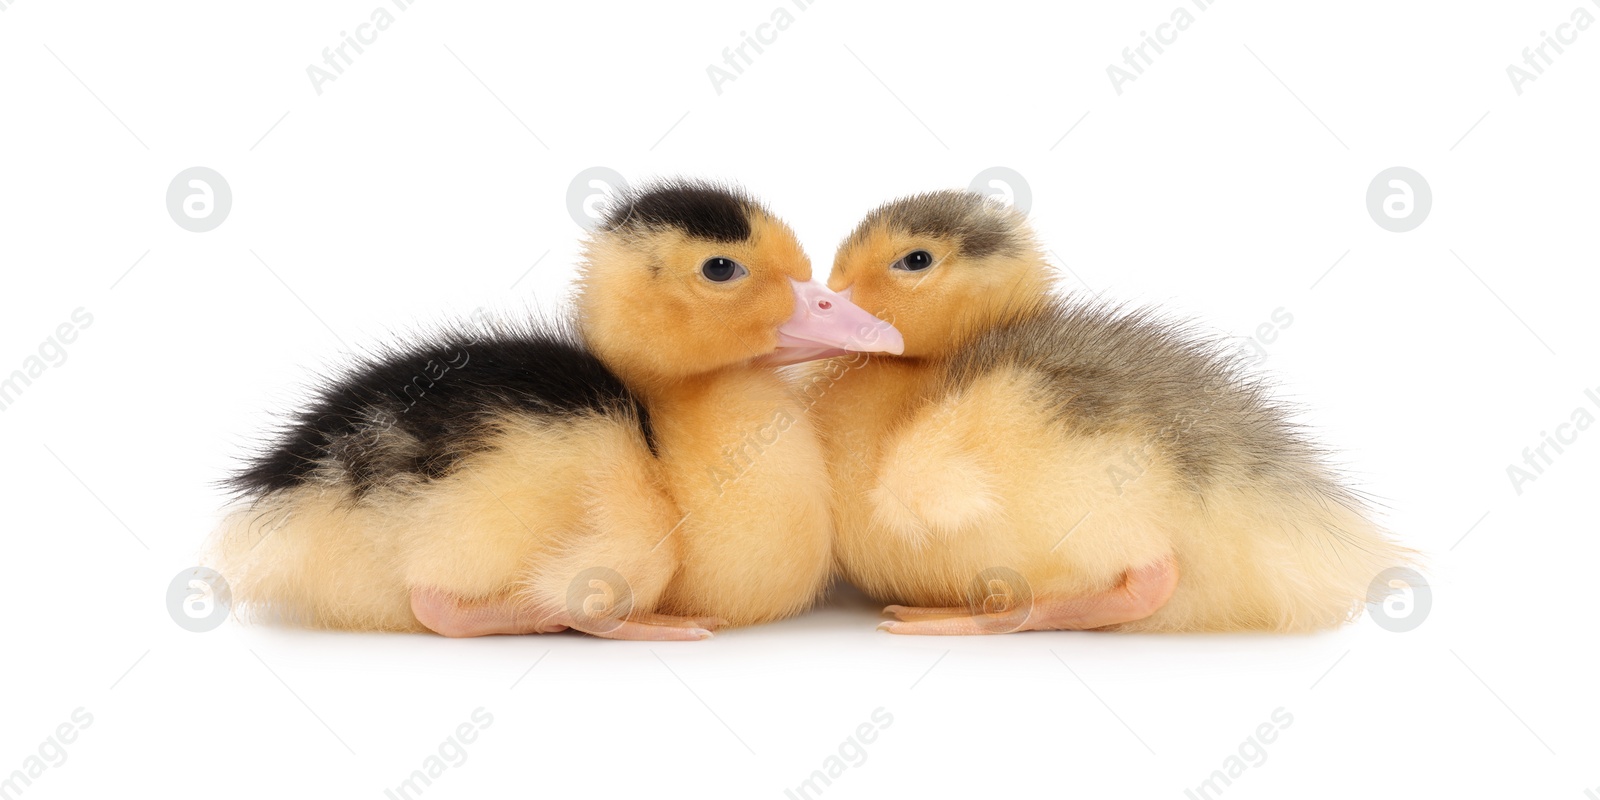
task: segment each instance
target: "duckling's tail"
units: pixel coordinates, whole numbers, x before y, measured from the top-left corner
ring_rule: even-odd
[[[1331,486],[1323,492],[1304,487],[1298,491],[1238,487],[1210,491],[1203,509],[1188,520],[1192,526],[1175,541],[1182,576],[1177,592],[1162,610],[1147,620],[1125,626],[1129,630],[1195,631],[1256,630],[1283,632],[1304,632],[1336,627],[1357,618],[1364,606],[1388,596],[1393,570],[1420,566],[1420,554],[1395,542],[1372,519],[1360,500]]]
[[[212,537],[204,560],[227,580],[236,616],[246,620],[285,623],[305,627],[356,630],[423,631],[411,611],[409,594],[403,581],[396,537],[377,509],[351,501],[349,493],[339,488],[311,485],[275,492],[232,510]]]

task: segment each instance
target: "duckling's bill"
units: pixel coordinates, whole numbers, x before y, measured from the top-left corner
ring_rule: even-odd
[[[790,278],[795,297],[795,312],[778,330],[778,350],[760,359],[762,364],[777,366],[789,365],[856,352],[901,354],[905,348],[902,335],[891,323],[878,318],[851,302],[846,295],[834,292],[818,280],[802,282]]]

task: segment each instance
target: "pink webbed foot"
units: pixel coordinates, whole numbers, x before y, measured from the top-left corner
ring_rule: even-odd
[[[636,611],[623,618],[613,618],[587,614],[577,615],[564,611],[548,613],[517,602],[511,597],[472,602],[465,602],[443,591],[431,589],[414,589],[411,595],[412,611],[419,622],[430,630],[443,636],[459,638],[506,634],[511,635],[552,633],[573,629],[599,637],[613,639],[659,641],[692,641],[710,638],[713,630],[725,623],[716,617],[684,617]]]
[[[1127,572],[1121,585],[1098,594],[1064,598],[1034,598],[1025,588],[1019,592],[987,593],[974,601],[974,607],[923,608],[892,605],[885,608],[884,613],[895,618],[880,624],[878,629],[897,634],[926,635],[964,635],[1006,633],[1028,630],[1092,630],[1140,620],[1152,615],[1169,600],[1177,585],[1178,571],[1175,562],[1170,558]]]

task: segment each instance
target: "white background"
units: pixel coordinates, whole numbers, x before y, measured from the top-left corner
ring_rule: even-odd
[[[1600,787],[1594,612],[1600,424],[1585,432],[1518,494],[1506,469],[1597,394],[1595,191],[1600,25],[1582,33],[1518,96],[1505,69],[1589,0],[1540,0],[1472,10],[1448,3],[1279,4],[1222,0],[1117,94],[1105,70],[1180,3],[994,4],[935,13],[929,3],[816,3],[718,94],[705,70],[771,15],[779,0],[708,4],[691,14],[662,4],[451,4],[421,0],[317,94],[305,70],[386,0],[271,3],[0,3],[0,377],[19,367],[80,306],[94,317],[66,353],[2,412],[5,646],[0,776],[20,767],[81,706],[94,720],[23,796],[168,795],[384,797],[481,706],[494,722],[423,795],[785,797],[881,707],[894,720],[822,797],[988,796],[1185,797],[1281,707],[1294,719],[1224,797],[1470,796],[1579,798]],[[1308,636],[1129,636],[1053,633],[975,638],[900,638],[875,632],[876,607],[847,591],[806,617],[686,645],[611,642],[571,635],[473,640],[308,632],[229,624],[199,635],[173,624],[164,593],[219,518],[218,481],[277,413],[292,409],[314,371],[404,329],[475,309],[553,306],[564,298],[580,234],[565,201],[574,175],[599,164],[630,178],[687,173],[741,181],[793,224],[824,275],[837,242],[875,204],[914,190],[967,186],[983,168],[1005,165],[1027,179],[1035,222],[1075,288],[1196,318],[1213,329],[1245,337],[1280,308],[1293,315],[1262,363],[1406,543],[1427,552],[1433,610],[1414,632],[1390,633],[1366,618],[1340,631]],[[219,170],[234,192],[230,217],[208,234],[181,230],[164,207],[168,182],[196,164]],[[1408,234],[1381,230],[1365,209],[1367,183],[1396,164],[1419,170],[1434,193],[1430,217]]]

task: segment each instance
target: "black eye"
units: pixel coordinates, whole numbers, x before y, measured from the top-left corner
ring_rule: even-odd
[[[927,269],[935,263],[931,254],[923,250],[917,250],[908,254],[893,264],[891,268],[909,271],[919,271]]]
[[[747,274],[748,270],[742,265],[730,259],[723,257],[715,257],[703,262],[700,273],[707,279],[713,282],[724,283]]]

